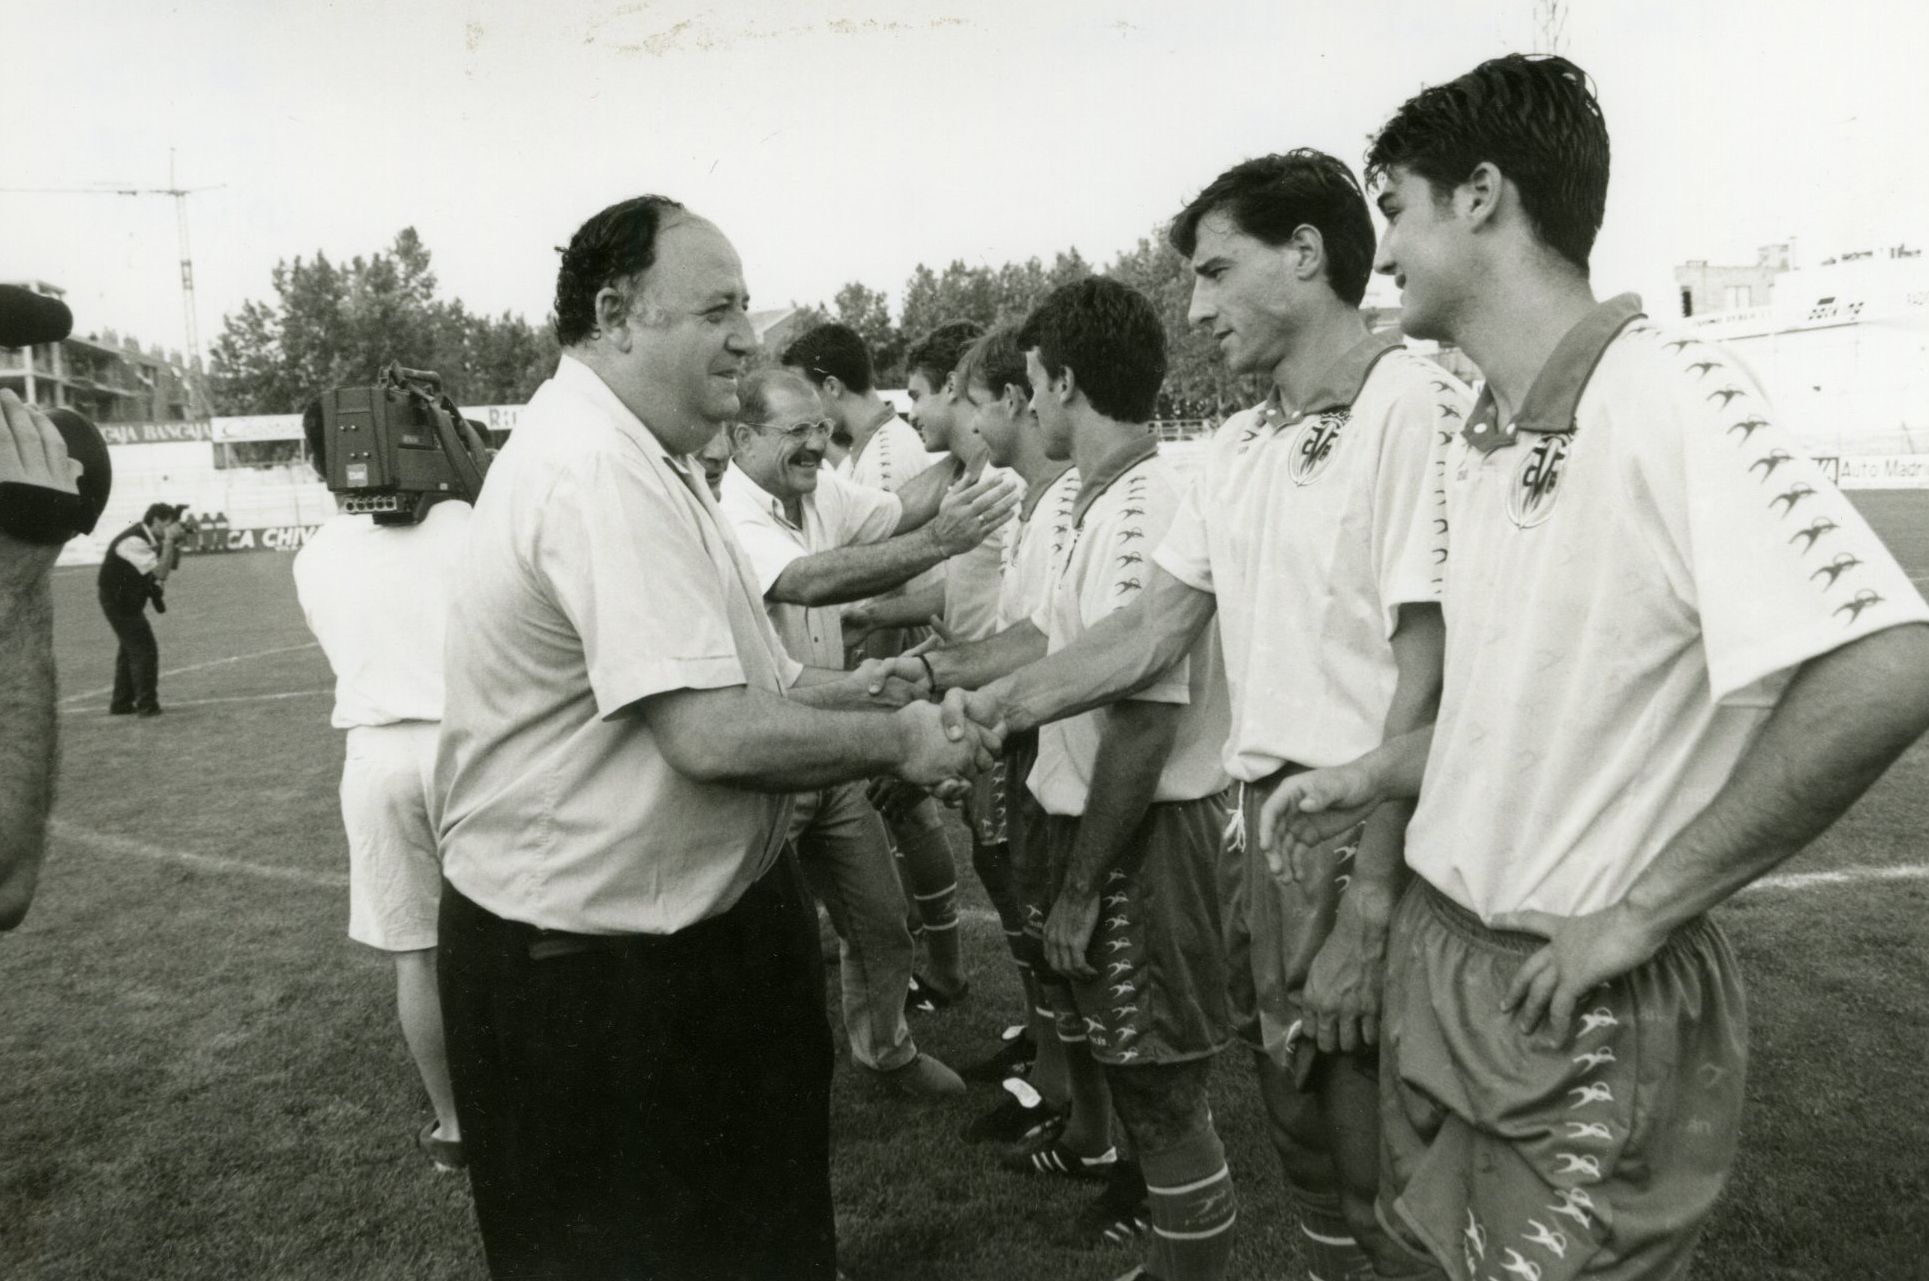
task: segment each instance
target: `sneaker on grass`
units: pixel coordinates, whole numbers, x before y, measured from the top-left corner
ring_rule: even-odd
[[[1061,1126],[1064,1119],[1064,1109],[1053,1106],[1023,1078],[1011,1077],[1000,1084],[1005,1096],[995,1107],[973,1120],[964,1131],[964,1138],[971,1142],[1017,1142],[1044,1128]]]
[[[1002,1031],[1000,1047],[985,1058],[960,1068],[960,1075],[968,1081],[997,1082],[1013,1076],[1024,1076],[1029,1073],[1036,1051],[1036,1045],[1028,1028],[1024,1024],[1010,1025]]]
[[[966,1088],[961,1078],[947,1066],[927,1053],[920,1051],[905,1064],[889,1070],[861,1069],[871,1077],[880,1091],[905,1098],[930,1099],[964,1094]]]
[[[1057,1127],[1047,1127],[1009,1148],[998,1157],[1000,1166],[1012,1172],[1045,1174],[1085,1180],[1107,1181],[1120,1159],[1115,1145],[1096,1155],[1083,1155],[1066,1147],[1061,1140],[1062,1131]]]
[[[1149,1195],[1138,1162],[1130,1158],[1121,1158],[1112,1166],[1106,1186],[1099,1195],[1075,1214],[1067,1243],[1080,1248],[1092,1249],[1129,1244],[1150,1232]]]

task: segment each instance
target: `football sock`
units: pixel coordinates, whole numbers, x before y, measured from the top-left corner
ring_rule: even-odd
[[[1076,1011],[1069,986],[1045,985],[1046,998],[1055,1013],[1055,1039],[1059,1049],[1071,1109],[1060,1140],[1067,1149],[1089,1155],[1100,1153],[1112,1146],[1112,1100],[1103,1069],[1093,1058],[1084,1019]]]
[[[922,936],[931,980],[946,992],[954,992],[965,984],[958,928],[956,875],[950,845],[941,827],[925,825],[914,815],[897,834],[901,870],[922,927]]]
[[[1342,1211],[1339,1197],[1332,1193],[1313,1193],[1288,1182],[1288,1196],[1299,1218],[1301,1247],[1311,1281],[1372,1281],[1376,1274],[1369,1258],[1360,1247]]]
[[[1236,1212],[1236,1195],[1219,1138],[1209,1125],[1157,1153],[1140,1151],[1139,1158],[1148,1188],[1153,1240],[1147,1270],[1162,1281],[1217,1281],[1225,1276],[1231,1250]]]
[[[1065,1060],[1053,1011],[1036,972],[1030,966],[1020,964],[1028,1013],[1027,1024],[1031,1031],[1035,1048],[1029,1079],[1042,1095],[1055,1106],[1063,1108],[1069,1104],[1069,1089],[1065,1073]]]

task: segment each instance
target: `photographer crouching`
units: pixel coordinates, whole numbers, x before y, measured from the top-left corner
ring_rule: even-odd
[[[151,601],[157,613],[166,613],[164,583],[178,565],[183,531],[181,517],[185,507],[156,502],[147,508],[142,520],[115,535],[100,566],[97,581],[100,607],[119,640],[109,712],[115,715],[157,716],[163,711],[158,702],[158,642],[144,612]]]
[[[311,459],[343,509],[307,541],[292,565],[299,604],[337,679],[331,725],[347,732],[340,796],[350,862],[348,937],[393,958],[400,1028],[436,1115],[417,1133],[417,1146],[442,1171],[465,1166],[444,1043],[435,959],[440,878],[432,779],[443,705],[443,657],[445,626],[460,551],[488,458],[482,439],[441,395],[435,377],[390,367],[377,387],[338,389],[309,404],[302,419]]]

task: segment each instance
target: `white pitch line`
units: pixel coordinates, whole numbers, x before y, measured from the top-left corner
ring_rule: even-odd
[[[1743,892],[1762,890],[1790,890],[1871,881],[1893,881],[1929,879],[1929,865],[1919,864],[1877,866],[1854,866],[1834,870],[1797,873],[1766,877],[1747,886]]]
[[[269,866],[246,861],[174,849],[120,835],[95,831],[57,818],[49,823],[50,834],[56,838],[87,846],[101,853],[175,863],[216,872],[231,872],[337,890],[348,888],[346,875],[323,873],[300,868]]]
[[[240,703],[258,701],[274,701],[333,694],[334,690],[330,687],[299,691],[279,692],[240,696],[226,696],[187,700],[168,699],[166,709],[217,704]],[[105,711],[89,710],[77,714],[107,716]]]
[[[274,648],[197,663],[159,672],[156,677],[163,678],[176,676],[256,658],[317,648],[317,641],[303,644]],[[102,687],[64,696],[61,700],[62,704],[113,693],[114,685]]]

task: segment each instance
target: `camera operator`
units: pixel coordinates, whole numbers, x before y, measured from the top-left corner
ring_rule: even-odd
[[[0,657],[0,777],[0,930],[10,930],[22,921],[33,896],[44,852],[46,818],[52,802],[56,750],[55,667],[52,639],[53,615],[49,577],[61,544],[27,541],[0,530]],[[0,390],[0,483],[76,494],[76,468],[54,423],[37,408],[23,403],[12,391]]]
[[[97,581],[101,609],[119,639],[110,714],[156,717],[163,711],[158,702],[158,643],[144,610],[151,600],[157,613],[165,613],[164,582],[178,563],[181,507],[155,502],[147,508],[142,520],[115,535],[103,559]]]
[[[292,565],[298,602],[337,679],[331,725],[347,733],[339,798],[349,846],[349,938],[392,956],[402,1033],[435,1112],[415,1141],[440,1170],[456,1170],[464,1164],[443,1036],[435,959],[440,880],[431,787],[443,705],[443,655],[445,628],[458,558],[472,510],[471,503],[453,498],[433,502],[415,523],[377,523],[373,516],[341,512],[323,524],[297,554]],[[309,403],[302,418],[310,459],[325,482],[329,478],[327,434],[320,400]],[[486,451],[468,423],[457,423],[479,471],[486,468]]]

